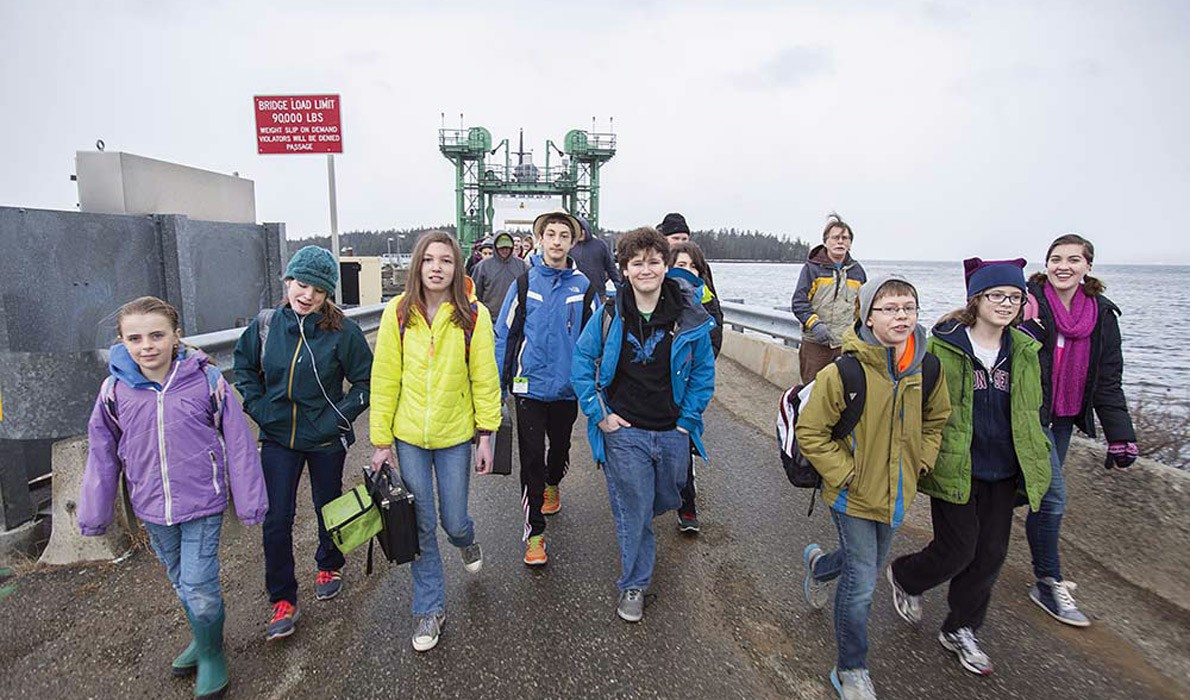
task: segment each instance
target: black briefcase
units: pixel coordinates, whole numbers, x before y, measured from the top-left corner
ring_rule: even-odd
[[[403,486],[398,470],[386,462],[375,474],[368,470],[366,476],[370,495],[380,511],[382,527],[375,539],[380,545],[385,558],[390,562],[401,564],[411,562],[420,555],[414,495]],[[368,566],[370,574],[371,564],[371,548],[370,544]]]
[[[493,445],[493,459],[492,474],[510,475],[512,471],[512,448],[514,437],[513,423],[507,403],[503,402],[501,406],[501,412],[502,418],[500,428],[494,436]]]

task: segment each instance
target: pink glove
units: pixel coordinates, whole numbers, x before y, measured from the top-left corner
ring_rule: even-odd
[[[1125,469],[1131,466],[1135,461],[1138,455],[1138,449],[1136,444],[1131,442],[1111,442],[1108,448],[1104,466],[1108,469],[1114,468],[1121,469]]]

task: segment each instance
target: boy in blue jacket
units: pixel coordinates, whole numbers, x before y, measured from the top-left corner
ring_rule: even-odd
[[[644,594],[650,584],[655,561],[654,517],[678,509],[687,479],[687,463],[691,442],[704,459],[702,414],[713,393],[715,370],[709,330],[715,325],[687,282],[666,277],[669,242],[654,228],[641,228],[625,234],[617,244],[617,261],[626,278],[615,298],[583,331],[574,355],[571,378],[581,408],[588,418],[588,433],[595,461],[603,464],[622,559],[617,614],[626,622],[637,622],[643,618]]]
[[[526,549],[523,561],[528,566],[542,566],[548,561],[545,543],[545,516],[561,511],[559,484],[568,469],[571,431],[577,416],[577,404],[569,373],[573,349],[587,320],[596,308],[596,290],[568,256],[580,232],[578,220],[564,211],[551,211],[536,218],[533,230],[542,252],[530,258],[530,268],[509,287],[495,325],[497,362],[500,367],[503,393],[513,392],[516,405]]]

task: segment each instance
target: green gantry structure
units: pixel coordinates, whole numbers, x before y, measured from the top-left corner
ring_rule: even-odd
[[[503,140],[493,149],[491,133],[483,126],[461,129],[439,129],[440,153],[454,164],[456,173],[457,236],[461,244],[467,246],[492,233],[495,214],[493,197],[497,195],[541,195],[561,197],[565,209],[573,215],[585,218],[593,228],[598,228],[600,168],[615,155],[615,135],[611,133],[595,133],[576,129],[566,133],[561,150],[551,141],[547,141],[544,169],[523,161],[523,144],[517,153],[519,162],[513,165],[508,138]],[[551,153],[561,156],[560,164],[550,165]],[[505,156],[502,166],[494,157],[502,148]]]

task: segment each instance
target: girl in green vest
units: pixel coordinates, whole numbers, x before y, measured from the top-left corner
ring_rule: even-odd
[[[927,348],[940,359],[953,408],[943,432],[941,449],[933,471],[919,481],[918,489],[930,496],[934,539],[923,551],[896,559],[888,570],[896,611],[909,623],[921,622],[921,595],[949,580],[949,612],[938,638],[943,647],[956,654],[963,667],[974,674],[989,675],[994,667],[974,636],[985,618],[994,585],[1007,554],[1014,506],[1022,489],[1032,510],[1037,509],[1051,479],[1050,445],[1039,419],[1042,397],[1039,343],[1015,328],[1021,318],[1027,292],[1023,271],[1025,260],[987,261],[975,257],[964,262],[968,301],[966,307],[944,317],[934,328]]]

